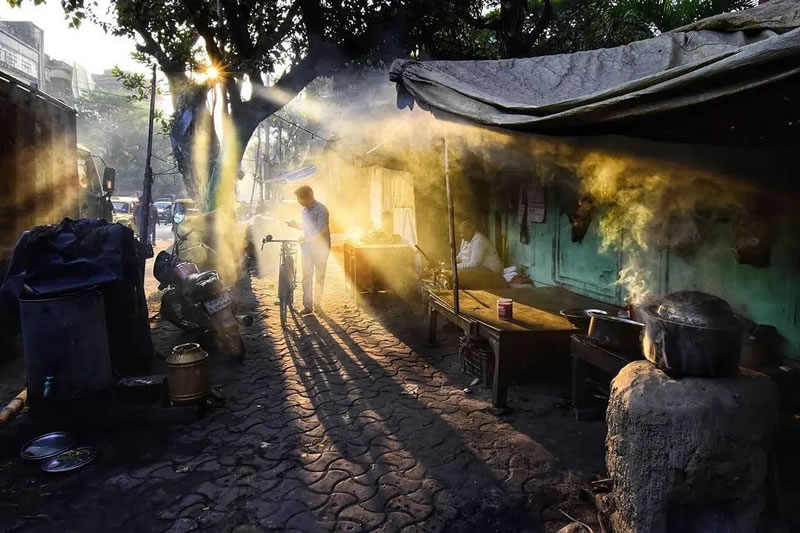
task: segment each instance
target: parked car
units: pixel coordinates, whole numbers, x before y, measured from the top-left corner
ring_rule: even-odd
[[[113,208],[113,222],[122,224],[133,229],[135,231],[133,216],[137,202],[137,198],[129,197],[113,196],[111,200]]]
[[[168,199],[158,199],[153,204],[156,208],[158,215],[158,223],[168,224],[172,222],[172,201]]]

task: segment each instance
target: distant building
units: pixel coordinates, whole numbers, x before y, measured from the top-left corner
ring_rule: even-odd
[[[94,86],[98,89],[107,92],[118,94],[130,94],[130,92],[123,88],[122,83],[117,77],[113,75],[111,69],[105,71],[101,74],[97,74],[93,75]]]
[[[0,21],[0,70],[18,79],[34,84],[41,89],[44,89],[45,84],[44,35],[43,30],[31,22],[23,21]]]
[[[92,75],[81,65],[77,63],[73,63],[72,89],[74,97],[80,97],[95,89],[94,81]]]
[[[45,90],[49,94],[61,100],[70,103],[73,99],[73,66],[66,62],[47,57],[46,64],[46,72],[47,82]]]
[[[46,58],[46,77],[45,92],[71,105],[78,99],[94,89],[95,86],[92,77],[84,67],[76,63],[70,63],[45,56]]]

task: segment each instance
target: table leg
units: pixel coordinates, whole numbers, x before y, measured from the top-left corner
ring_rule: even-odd
[[[577,410],[586,407],[586,364],[578,357],[572,354],[571,391],[571,396],[573,408]]]
[[[428,311],[428,345],[437,345],[438,313],[430,301],[429,300]]]
[[[494,372],[492,386],[492,399],[493,407],[497,409],[504,409],[507,405],[507,399],[508,377],[501,357],[503,345],[499,340],[489,340],[494,353]]]

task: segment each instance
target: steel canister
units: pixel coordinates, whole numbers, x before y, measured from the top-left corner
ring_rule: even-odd
[[[513,319],[513,300],[506,298],[502,298],[497,300],[497,315],[498,319],[503,320],[509,321]]]
[[[203,399],[209,394],[208,365],[208,354],[196,343],[188,343],[175,346],[166,360],[169,396],[174,403],[190,403]]]

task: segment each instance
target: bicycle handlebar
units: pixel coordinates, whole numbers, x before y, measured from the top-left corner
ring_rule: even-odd
[[[300,243],[300,240],[294,239],[273,239],[271,235],[268,235],[262,239],[261,249],[263,252],[264,245],[267,243],[292,243],[296,244]]]

